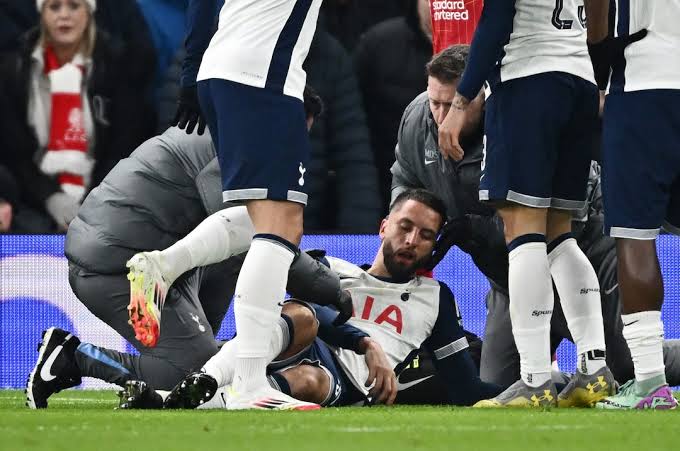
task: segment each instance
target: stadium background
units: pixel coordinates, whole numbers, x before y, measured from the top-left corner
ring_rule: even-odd
[[[95,317],[77,301],[68,284],[67,261],[63,255],[64,237],[59,235],[37,236],[22,236],[0,235],[0,388],[23,388],[27,376],[37,357],[37,345],[42,330],[53,325],[75,332],[82,340],[114,349],[132,351],[131,346],[110,328]],[[455,247],[435,271],[435,276],[449,285],[455,294],[462,312],[464,324],[467,329],[482,335],[485,315],[484,300],[489,284],[465,254]],[[664,310],[666,338],[680,338],[680,239],[670,236],[663,236],[657,241],[666,290]],[[326,249],[329,254],[357,263],[371,262],[379,243],[378,237],[371,235],[311,235],[304,237],[301,247]],[[574,371],[574,346],[570,343],[563,343],[558,351],[558,362],[563,371]],[[233,314],[230,310],[217,337],[224,339],[234,336]],[[103,388],[107,384],[87,378],[81,388]]]

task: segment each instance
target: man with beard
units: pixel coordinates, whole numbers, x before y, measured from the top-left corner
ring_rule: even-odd
[[[436,370],[446,382],[446,390],[441,396],[443,402],[459,405],[469,405],[500,393],[501,387],[481,381],[469,353],[456,302],[450,290],[444,283],[415,274],[430,260],[437,237],[446,217],[444,203],[429,191],[417,189],[403,192],[395,199],[388,216],[382,221],[379,232],[382,243],[372,264],[366,270],[341,259],[329,257],[325,261],[340,278],[342,288],[351,294],[355,313],[347,323],[370,337],[357,337],[333,326],[334,312],[326,308],[315,308],[319,322],[319,336],[326,341],[314,340],[308,349],[285,363],[283,371],[269,366],[270,382],[283,392],[300,400],[336,406],[353,404],[365,400],[389,404],[393,403],[397,388],[394,375],[404,369],[422,345],[433,357]],[[228,404],[229,386],[233,380],[235,357],[228,347],[223,347],[200,371],[190,375],[177,385],[165,400],[165,408],[194,408],[208,403],[215,407]],[[358,353],[369,348],[345,345],[358,340],[374,341],[385,351],[389,376],[377,378],[367,364],[367,359]],[[296,378],[293,370],[302,366],[306,369],[304,379]],[[277,355],[281,350],[272,348],[272,354]],[[276,406],[262,405],[266,410]]]

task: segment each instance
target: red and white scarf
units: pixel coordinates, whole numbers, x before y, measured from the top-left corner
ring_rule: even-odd
[[[85,177],[89,177],[93,164],[92,160],[88,157],[88,142],[85,126],[83,108],[82,89],[84,69],[82,65],[78,65],[76,59],[60,66],[52,47],[47,47],[44,53],[44,70],[50,81],[51,105],[51,113],[49,135],[46,152],[39,168],[45,173],[56,176],[64,192],[80,200],[85,193]]]

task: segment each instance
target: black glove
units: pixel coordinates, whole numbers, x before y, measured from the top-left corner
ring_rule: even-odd
[[[642,39],[647,35],[647,30],[643,29],[631,35],[627,36],[614,38],[609,36],[601,41],[596,43],[588,43],[588,49],[594,70],[595,77],[597,85],[600,90],[606,89],[608,84],[612,66],[617,61],[623,58],[625,48],[629,45]]]
[[[337,326],[343,324],[348,321],[351,317],[353,312],[353,304],[352,300],[351,295],[348,290],[342,290],[340,295],[336,303],[331,306],[335,308],[339,311],[337,316],[333,322],[333,326]]]
[[[177,126],[181,129],[185,129],[187,134],[192,134],[197,125],[197,131],[198,135],[202,135],[206,127],[206,122],[201,112],[197,91],[197,85],[186,87],[182,87],[180,91],[180,96],[177,102],[177,110],[171,125]]]
[[[430,271],[445,257],[449,250],[461,240],[466,238],[470,230],[470,217],[466,215],[447,221],[444,225],[436,242],[433,251],[432,256],[425,268],[426,270]]]

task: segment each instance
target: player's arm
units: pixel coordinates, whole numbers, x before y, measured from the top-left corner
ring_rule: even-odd
[[[366,344],[363,339],[370,337],[367,333],[349,324],[345,323],[337,326],[333,324],[338,312],[328,307],[322,306],[315,304],[311,304],[315,311],[319,324],[317,336],[327,344],[336,347],[351,350],[359,354],[364,354],[366,351]]]
[[[331,305],[335,307],[333,323],[337,325],[346,322],[351,316],[353,309],[351,297],[347,291],[341,289],[340,280],[337,274],[330,269],[329,264],[325,257],[325,251],[312,250],[305,252],[300,252],[291,265],[288,275],[287,291],[295,298],[321,305]]]
[[[467,110],[468,106],[479,94],[484,83],[487,79],[500,57],[504,46],[508,41],[512,32],[515,10],[515,0],[485,0],[481,16],[471,46],[466,67],[448,113],[438,130],[439,139],[438,143],[440,151],[445,159],[451,158],[455,161],[460,161],[464,155],[464,150],[460,143],[460,134],[469,120]]]
[[[608,24],[610,0],[585,0],[585,8],[587,20],[587,38],[588,42],[600,42],[608,36]]]
[[[195,85],[198,72],[203,55],[208,46],[215,31],[216,23],[216,13],[218,10],[218,0],[189,0],[187,8],[187,14],[186,18],[187,26],[187,33],[185,41],[186,56],[183,63],[180,84],[182,87],[186,87]]]
[[[461,325],[454,297],[449,288],[441,282],[439,314],[430,336],[423,344],[433,357],[433,365],[447,385],[447,397],[446,402],[456,405],[471,405],[482,399],[490,399],[502,392],[502,387],[481,381],[474,363],[468,351],[468,343]]]
[[[365,383],[365,387],[370,387],[369,394],[372,403],[383,403],[389,405],[393,404],[397,394],[397,383],[394,371],[380,344],[363,331],[347,323],[337,326],[333,324],[337,312],[329,308],[312,304],[317,316],[319,324],[317,336],[326,343],[332,346],[347,349],[364,356],[369,373]]]
[[[508,41],[512,30],[515,11],[515,0],[485,0],[481,17],[476,29],[470,49],[467,65],[457,89],[452,108],[463,108],[478,95],[484,83],[497,62],[505,45]]]

